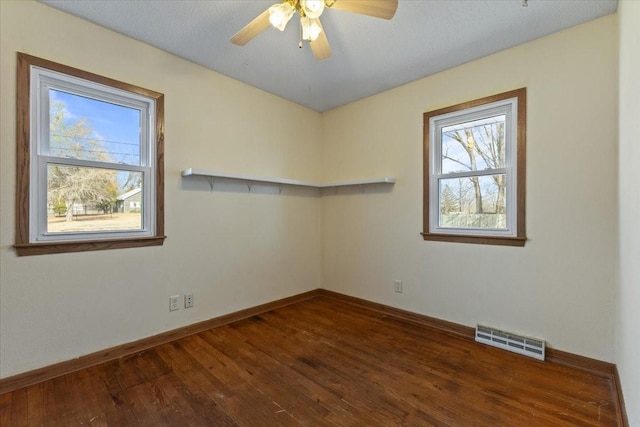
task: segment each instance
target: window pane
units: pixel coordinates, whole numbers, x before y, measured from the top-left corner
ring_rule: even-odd
[[[505,167],[505,115],[501,115],[449,126],[443,127],[441,131],[442,145],[441,161],[442,173],[448,173],[492,169]]]
[[[140,165],[141,159],[140,155],[141,139],[140,133],[141,123],[141,114],[140,110],[61,91],[50,89],[49,94],[50,107],[49,138],[49,145],[50,155],[59,157],[135,165]]]
[[[505,208],[506,200],[506,175],[501,174],[487,176],[444,179],[439,180],[439,227],[445,228],[480,229],[495,229],[499,230],[506,229],[506,212]]]
[[[109,169],[49,164],[47,168],[47,233],[142,230],[143,195],[142,186],[142,172],[125,172]]]

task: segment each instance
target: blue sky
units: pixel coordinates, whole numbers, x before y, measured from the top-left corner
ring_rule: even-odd
[[[84,118],[93,131],[92,138],[100,140],[113,161],[131,164],[139,164],[140,124],[140,111],[130,108],[55,90],[50,90],[51,99],[62,101],[65,105],[65,121],[70,124]]]

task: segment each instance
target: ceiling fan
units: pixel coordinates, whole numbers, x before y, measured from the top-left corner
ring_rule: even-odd
[[[296,11],[300,13],[301,40],[300,47],[302,47],[302,40],[308,40],[315,59],[321,60],[331,56],[331,49],[326,35],[320,21],[320,17],[325,8],[330,8],[362,14],[385,19],[391,19],[396,11],[399,0],[282,0],[281,3],[274,4],[249,23],[231,38],[231,42],[237,45],[243,46],[271,25],[283,32],[285,27]]]

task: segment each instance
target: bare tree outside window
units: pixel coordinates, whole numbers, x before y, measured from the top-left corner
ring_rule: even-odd
[[[505,115],[488,118],[442,128],[442,173],[453,173],[482,170],[501,169],[505,167]],[[493,228],[504,228],[505,224],[504,215],[506,214],[505,201],[506,180],[504,174],[492,174],[489,181],[480,176],[473,176],[457,179],[457,210],[451,208],[452,188],[446,180],[440,196],[441,216],[441,226],[463,227],[465,223],[471,226],[481,226],[478,221],[482,221],[485,227],[493,223]],[[476,217],[477,221],[473,221],[469,215],[484,215]]]
[[[74,221],[73,206],[79,203],[89,203],[103,211],[110,211],[115,205],[118,193],[117,178],[117,172],[109,169],[91,168],[76,166],[66,166],[53,164],[48,167],[48,202],[50,206],[57,206],[64,207],[67,222]],[[52,155],[65,158],[83,159],[106,162],[112,161],[102,142],[98,139],[92,137],[93,131],[85,119],[81,118],[69,123],[65,116],[66,106],[63,101],[53,101],[50,105],[50,150]]]

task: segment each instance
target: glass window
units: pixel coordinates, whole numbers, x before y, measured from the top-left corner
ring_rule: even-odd
[[[524,223],[526,94],[526,88],[477,100],[424,114],[425,139],[424,192],[424,240],[437,240],[522,246],[526,240]]]
[[[19,89],[18,93],[19,127],[27,132],[19,132],[18,174],[26,178],[18,187],[18,210],[24,210],[24,215],[18,215],[16,247],[19,255],[154,245],[163,243],[163,163],[163,95],[158,93],[22,54],[18,54]]]

